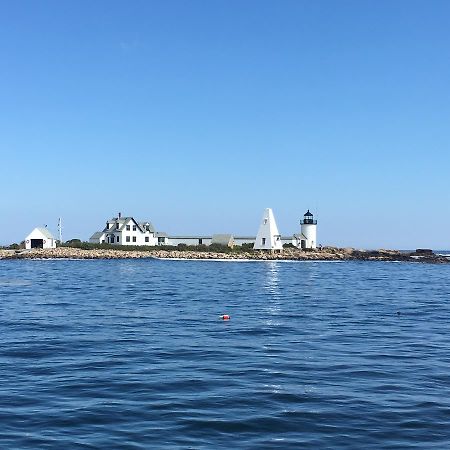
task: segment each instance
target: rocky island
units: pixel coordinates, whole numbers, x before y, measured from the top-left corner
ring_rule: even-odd
[[[427,251],[402,252],[395,250],[360,250],[348,248],[325,247],[321,249],[305,250],[294,248],[286,248],[280,253],[272,253],[265,251],[227,249],[227,251],[202,251],[187,249],[151,249],[135,250],[103,248],[96,248],[88,249],[72,247],[60,247],[53,249],[11,250],[0,250],[0,259],[139,259],[143,258],[166,259],[186,259],[191,260],[195,259],[208,260],[270,260],[311,261],[392,261],[433,263],[450,263],[450,258]]]

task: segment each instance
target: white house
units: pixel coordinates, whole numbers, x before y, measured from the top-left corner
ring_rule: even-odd
[[[263,214],[262,220],[255,241],[253,248],[257,250],[268,250],[274,252],[281,252],[283,247],[282,246],[281,236],[278,231],[278,228],[271,208],[266,208]]]
[[[45,249],[56,248],[56,240],[47,228],[43,227],[39,227],[34,229],[25,239],[25,249],[41,248]]]
[[[107,221],[103,231],[94,233],[88,241],[92,243],[105,243],[119,245],[125,245],[138,246],[142,245],[149,246],[154,246],[158,245],[158,237],[153,225],[149,222],[139,222],[132,217],[122,217],[120,212],[118,216]]]

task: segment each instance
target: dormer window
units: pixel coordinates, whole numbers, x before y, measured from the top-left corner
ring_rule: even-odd
[[[109,224],[107,221],[106,225],[106,229],[109,229]]]
[[[120,224],[118,223],[116,223],[116,229],[118,230],[120,226]]]

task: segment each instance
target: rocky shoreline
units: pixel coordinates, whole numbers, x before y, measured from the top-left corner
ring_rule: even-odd
[[[161,259],[242,260],[276,260],[319,261],[350,261],[354,260],[375,261],[396,261],[434,263],[450,263],[450,258],[434,254],[408,253],[392,250],[384,250],[368,251],[345,248],[326,247],[320,250],[308,251],[292,248],[284,249],[282,253],[273,253],[259,251],[239,252],[233,252],[183,251],[177,249],[169,250],[132,251],[109,249],[85,249],[66,247],[61,247],[54,249],[14,250],[0,250],[0,259],[124,259],[131,259],[152,258]]]

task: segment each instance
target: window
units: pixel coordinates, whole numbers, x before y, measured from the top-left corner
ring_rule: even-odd
[[[116,241],[118,244],[120,239],[118,235],[116,238]]]
[[[267,219],[264,219],[264,224],[267,224]]]
[[[130,242],[130,236],[126,236],[126,242]]]
[[[109,229],[109,224],[107,221],[106,225],[106,229]]]
[[[137,229],[136,225],[133,225],[133,231],[136,231]]]
[[[120,226],[120,224],[118,223],[116,223],[116,229],[118,230]]]
[[[145,237],[145,242],[147,242],[148,244],[149,240],[149,237],[147,237],[149,236]]]
[[[132,239],[133,242],[136,242],[136,236],[133,236]]]
[[[126,230],[129,231],[130,231],[130,225],[126,225]]]
[[[266,243],[266,238],[262,238],[262,245],[265,245]]]

